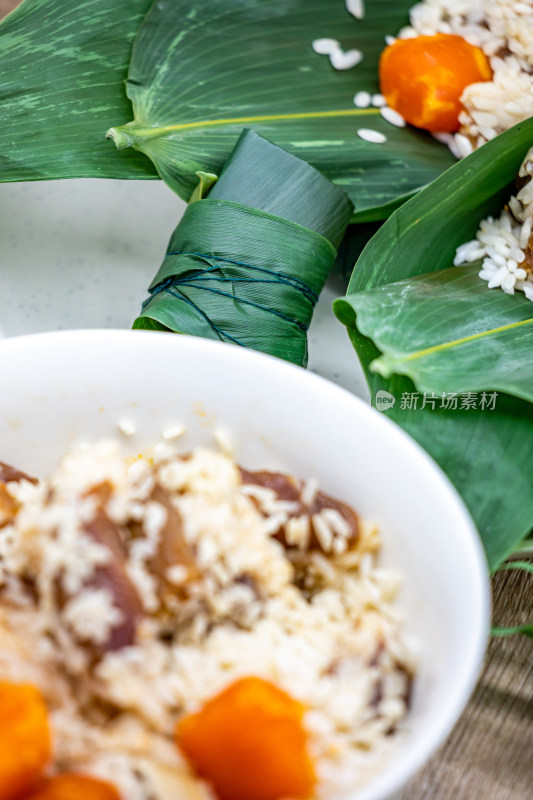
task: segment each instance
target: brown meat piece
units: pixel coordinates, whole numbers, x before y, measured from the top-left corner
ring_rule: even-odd
[[[96,542],[104,546],[109,550],[111,557],[108,562],[96,568],[88,584],[88,587],[111,590],[114,604],[122,614],[123,620],[112,631],[108,640],[98,648],[100,655],[133,644],[137,624],[143,613],[143,608],[138,592],[127,573],[125,565],[127,553],[123,532],[118,524],[109,518],[105,509],[105,505],[113,489],[107,484],[103,484],[91,490],[90,494],[97,497],[99,502],[95,515],[84,527],[85,532]]]
[[[19,509],[19,505],[16,499],[8,491],[4,483],[0,482],[0,529],[12,522]]]
[[[33,484],[38,484],[38,479],[30,476],[23,472],[3,462],[0,462],[0,483],[6,483],[14,481],[18,482],[24,480],[28,481]]]
[[[25,480],[37,485],[38,480],[15,468],[3,462],[0,462],[0,528],[12,522],[19,509],[19,503],[11,494],[5,485],[10,482],[18,482]]]
[[[160,599],[164,601],[165,596],[170,593],[176,596],[187,595],[186,586],[190,581],[198,579],[200,575],[191,549],[184,536],[182,519],[179,512],[172,502],[171,495],[167,490],[157,484],[151,495],[151,500],[163,506],[167,513],[166,521],[160,533],[159,545],[155,556],[150,563],[151,569],[158,580]],[[167,572],[170,568],[179,565],[185,567],[187,571],[187,576],[181,586],[177,586],[168,581]]]
[[[247,484],[256,485],[274,491],[279,499],[296,502],[300,501],[301,484],[292,476],[287,474],[267,471],[249,471],[241,467],[239,467],[243,484]]]
[[[128,575],[125,568],[126,553],[121,549],[118,527],[107,517],[103,511],[99,510],[95,518],[86,525],[86,532],[97,542],[107,547],[112,555],[108,562],[96,568],[88,586],[101,589],[110,589],[114,604],[120,610],[123,618],[117,627],[113,628],[109,638],[100,648],[102,653],[120,649],[134,643],[136,626],[143,613],[142,603],[135,587]]]
[[[289,517],[313,516],[324,509],[332,509],[338,511],[350,527],[351,532],[347,540],[348,547],[352,547],[359,538],[359,523],[357,515],[350,506],[319,491],[316,494],[310,506],[306,506],[301,499],[303,484],[290,475],[267,471],[249,471],[240,467],[242,484],[259,486],[274,491],[278,499],[298,503],[298,508],[289,514]],[[288,549],[293,549],[287,542],[285,526],[281,526],[273,536]],[[311,533],[309,549],[322,550],[321,544],[311,524]]]
[[[165,508],[167,516],[164,526],[161,530],[159,546],[155,558],[152,563],[154,572],[159,578],[163,579],[167,569],[177,564],[183,565],[189,568],[195,568],[195,562],[190,548],[183,535],[183,524],[180,514],[172,502],[171,495],[167,490],[160,486],[155,486],[150,499]]]

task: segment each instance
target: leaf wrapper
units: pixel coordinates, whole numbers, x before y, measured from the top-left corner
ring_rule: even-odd
[[[171,238],[166,256],[149,290],[151,294],[133,328],[160,329],[212,338],[259,350],[303,366],[308,363],[307,331],[317,299],[335,259],[337,250],[354,207],[344,193],[307,164],[282,150],[251,131],[245,131],[209,197],[190,204]]]
[[[236,203],[208,199],[190,205],[171,240],[168,253],[150,288],[151,296],[133,327],[146,327],[143,320],[150,319],[172,331],[219,339],[263,351],[302,365],[307,362],[306,332],[311,319],[313,308],[335,258],[335,249],[325,238],[296,224]],[[235,230],[241,228],[241,234],[236,238]]]
[[[488,290],[486,282],[478,277],[480,267],[479,263],[469,266],[457,267],[350,294],[347,298],[335,302],[335,310],[340,320],[349,327],[357,327],[362,334],[372,339],[382,354],[369,367],[387,379],[395,373],[410,377],[419,390],[428,393],[502,391],[533,402],[533,361],[531,357],[533,342],[533,303],[520,293],[511,296],[499,290]]]

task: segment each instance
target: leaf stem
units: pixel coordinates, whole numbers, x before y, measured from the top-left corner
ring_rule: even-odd
[[[140,127],[135,121],[119,127],[109,129],[106,135],[114,140],[118,148],[131,146],[136,139],[149,139],[156,138],[182,130],[228,125],[246,125],[258,122],[283,121],[289,121],[299,119],[312,119],[350,117],[373,114],[379,114],[379,108],[372,108],[358,109],[354,108],[329,111],[309,112],[290,114],[263,115],[235,118],[228,118],[212,120],[203,120],[195,122],[163,126]],[[132,132],[128,134],[128,128]]]
[[[372,370],[386,378],[390,377],[393,373],[398,371],[398,364],[415,361],[417,359],[480,339],[524,326],[533,324],[533,316],[532,318],[512,323],[496,328],[494,328],[465,337],[431,346],[402,356],[389,354],[385,354],[374,360],[370,365]]]
[[[127,125],[109,129],[106,134],[106,138],[113,140],[118,150],[124,149],[134,145],[134,138],[127,132]]]

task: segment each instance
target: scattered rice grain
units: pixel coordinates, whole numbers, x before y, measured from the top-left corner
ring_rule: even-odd
[[[365,11],[364,4],[363,0],[346,0],[346,5],[347,11],[351,14],[357,19],[363,19],[365,15]]]
[[[214,431],[214,438],[217,445],[221,452],[231,457],[234,453],[234,443],[231,436],[225,429],[221,428],[216,428]]]
[[[310,477],[304,482],[300,493],[300,497],[301,501],[305,506],[310,507],[314,504],[316,497],[318,492],[319,486],[318,480],[314,477]]]
[[[383,106],[380,110],[380,114],[386,121],[395,126],[400,128],[404,128],[406,126],[406,122],[402,115],[398,112],[391,108],[387,106]]]
[[[356,49],[345,51],[343,51],[340,47],[332,51],[329,55],[330,62],[333,67],[338,70],[348,70],[358,65],[363,59],[363,53]]]
[[[131,437],[137,433],[137,427],[131,419],[124,418],[119,420],[117,424],[119,431],[126,437]]]
[[[315,52],[320,55],[330,55],[332,52],[340,47],[339,41],[333,39],[327,38],[323,38],[312,41],[312,47]]]
[[[386,136],[380,132],[372,129],[357,129],[357,135],[362,139],[370,143],[379,144],[385,143],[387,140]]]
[[[369,92],[365,91],[360,91],[355,94],[354,99],[354,105],[359,108],[368,108],[371,104],[371,96]]]
[[[171,441],[181,437],[186,431],[185,425],[180,423],[167,426],[162,432],[162,439],[165,441]]]

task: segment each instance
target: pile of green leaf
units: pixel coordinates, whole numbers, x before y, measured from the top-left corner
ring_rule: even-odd
[[[352,252],[359,252],[383,219],[398,209],[367,244],[354,270],[346,298],[335,306],[365,367],[374,398],[380,389],[393,395],[396,405],[385,412],[422,444],[449,475],[470,508],[482,536],[491,568],[497,567],[533,528],[532,303],[491,290],[477,278],[477,266],[461,269],[451,267],[456,246],[474,236],[480,219],[502,208],[521,160],[533,140],[533,121],[518,126],[457,164],[446,148],[424,132],[388,125],[374,108],[355,109],[352,96],[359,90],[378,92],[377,64],[385,37],[405,25],[412,0],[367,0],[365,19],[356,22],[340,0],[155,0],[27,0],[0,24],[0,182],[76,177],[163,178],[178,195],[189,200],[199,172],[218,173],[244,128],[250,128],[313,165],[347,191],[355,207],[351,238]],[[339,72],[311,49],[312,40],[324,37],[337,38],[345,49],[356,48],[364,53],[364,61],[354,70]],[[498,392],[496,408],[444,408],[439,401],[408,409],[409,396]],[[358,139],[357,128],[374,128],[388,136],[383,146]],[[105,138],[107,130],[119,149]]]
[[[346,328],[363,364],[374,399],[380,390],[392,394],[396,403],[383,412],[409,432],[441,465],[465,500],[482,536],[490,567],[495,570],[521,543],[533,527],[533,304],[520,293],[510,296],[499,290],[490,290],[478,276],[480,263],[464,267],[452,266],[457,246],[475,237],[480,221],[489,215],[498,216],[511,194],[520,164],[533,141],[533,120],[529,120],[504,133],[458,163],[394,213],[367,244],[355,265],[346,297],[335,302],[335,312]]]

